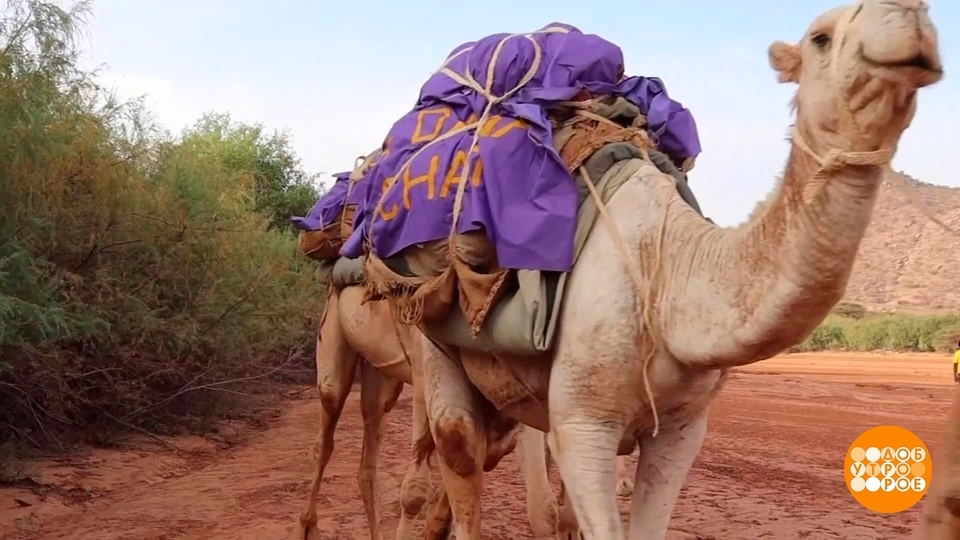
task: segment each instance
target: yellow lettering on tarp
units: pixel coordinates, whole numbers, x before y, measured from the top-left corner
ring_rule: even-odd
[[[407,210],[411,209],[410,191],[413,187],[422,183],[426,183],[428,187],[427,199],[432,200],[435,196],[436,184],[435,184],[440,162],[440,158],[437,154],[431,157],[427,174],[419,176],[415,178],[410,179],[410,170],[409,166],[404,172],[403,177],[403,202],[404,206]]]
[[[380,211],[379,209],[380,217],[385,221],[389,221],[395,218],[399,212],[399,204],[395,203],[391,209],[386,212],[381,204]],[[396,177],[388,177],[384,179],[382,186],[382,193],[384,193],[396,182]]]
[[[522,129],[526,129],[527,127],[526,123],[522,120],[518,119],[513,119],[508,123],[504,126],[497,129],[492,135],[493,138],[498,139],[504,136],[511,131],[518,128]]]
[[[452,114],[451,108],[443,107],[424,109],[418,113],[414,132],[411,137],[411,143],[423,143],[432,141],[450,131],[462,128],[469,124],[476,124],[479,120],[477,113],[471,113],[466,122],[459,120],[452,125],[449,130],[444,129],[446,121]],[[508,118],[501,115],[493,115],[485,120],[479,128],[481,137],[492,137],[498,139],[517,128],[525,129],[528,125],[523,120]],[[424,133],[429,117],[436,117],[433,129],[428,133]],[[509,120],[502,125],[503,120]]]
[[[526,123],[519,119],[511,119],[504,125],[498,128],[499,123],[506,118],[499,115],[494,115],[487,120],[480,128],[480,136],[485,137],[491,137],[497,139],[501,138],[511,131],[517,128],[526,128]]]
[[[440,198],[444,199],[448,197],[452,185],[459,183],[459,180],[467,161],[467,155],[465,151],[458,149],[449,167],[440,191]]]
[[[418,114],[417,117],[415,130],[411,137],[411,143],[429,142],[440,136],[444,132],[443,128],[446,121],[452,114],[451,108],[446,107],[433,108],[421,110]],[[432,116],[436,117],[436,122],[432,131],[428,134],[423,133],[424,128],[427,118]]]
[[[468,124],[473,124],[479,121],[479,119],[476,113],[471,113],[466,123],[459,119],[451,129],[451,130],[462,128]]]
[[[481,184],[483,168],[482,162],[478,155],[474,168],[472,172],[472,182],[471,182],[474,187],[479,187]]]
[[[402,191],[403,207],[407,210],[411,210],[413,202],[410,196],[412,188],[420,184],[427,184],[427,199],[432,200],[438,195],[442,200],[451,196],[452,186],[458,185],[468,162],[467,152],[461,149],[457,150],[448,165],[445,173],[440,170],[440,156],[435,153],[440,147],[438,143],[437,148],[430,147],[425,149],[417,161],[430,154],[429,168],[426,174],[411,179],[410,166],[406,167],[402,175]],[[411,143],[428,143],[442,136],[452,130],[464,128],[467,124],[476,124],[479,120],[476,113],[472,113],[466,122],[459,120],[448,129],[444,129],[445,122],[452,114],[450,107],[436,107],[420,111],[417,116],[416,127],[411,139]],[[499,115],[493,115],[485,120],[477,129],[480,137],[499,139],[517,129],[528,129],[529,125],[523,120],[510,118]],[[476,155],[471,167],[470,174],[471,185],[476,188],[482,185],[483,165],[479,156],[479,147],[475,145],[470,156]],[[380,215],[385,221],[393,219],[399,214],[399,204],[395,204],[388,212],[381,208]],[[436,123],[430,133],[423,133],[429,117],[436,117]],[[380,158],[389,154],[392,137],[388,137],[384,144],[384,151]],[[395,182],[395,178],[389,178],[384,181],[383,193]],[[443,180],[438,193],[436,184],[439,174],[443,174]],[[468,131],[465,135],[470,136]]]
[[[464,168],[467,163],[467,153],[463,150],[458,150],[454,157],[446,175],[440,191],[440,198],[444,199],[449,196],[451,186],[459,184]],[[477,156],[471,174],[471,184],[475,187],[481,186],[483,168],[481,160]],[[475,147],[472,154],[480,154]]]

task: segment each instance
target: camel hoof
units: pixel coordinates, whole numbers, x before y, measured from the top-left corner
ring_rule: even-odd
[[[634,480],[627,478],[622,478],[617,482],[616,493],[619,496],[629,496],[633,494],[634,486]]]

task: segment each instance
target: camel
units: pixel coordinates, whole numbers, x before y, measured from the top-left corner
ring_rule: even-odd
[[[934,477],[927,498],[922,520],[913,537],[919,540],[960,540],[960,389],[953,389],[954,395],[945,447],[944,462],[934,469]]]
[[[640,447],[628,532],[631,540],[664,540],[678,495],[705,439],[709,406],[733,368],[768,359],[806,338],[842,297],[881,182],[903,134],[914,116],[918,89],[937,83],[943,76],[937,35],[925,4],[919,0],[864,0],[854,5],[835,8],[817,17],[798,44],[776,42],[769,47],[769,60],[781,83],[796,83],[794,135],[784,173],[771,195],[738,227],[722,228],[704,219],[679,197],[673,180],[645,161],[606,204],[605,225],[593,229],[567,282],[555,347],[541,358],[512,356],[456,347],[425,326],[422,336],[425,404],[445,489],[451,503],[457,540],[480,539],[481,463],[488,448],[487,426],[506,417],[545,432],[565,487],[565,507],[571,507],[585,540],[624,540],[615,493],[616,458]],[[500,395],[528,396],[492,407]]]
[[[372,540],[381,540],[377,476],[377,470],[383,418],[396,404],[405,383],[414,387],[412,436],[415,444],[428,429],[422,392],[418,391],[421,369],[416,328],[395,324],[385,302],[373,302],[362,305],[362,288],[351,285],[338,291],[331,286],[316,343],[317,382],[322,404],[320,428],[313,452],[315,467],[308,503],[291,538],[309,540],[318,537],[316,506],[323,473],[332,455],[334,432],[362,355],[367,360],[360,363],[361,410],[364,426],[359,482]],[[502,428],[492,426],[493,443],[487,452],[484,468],[490,470],[517,445],[520,449],[521,465],[527,490],[528,518],[536,539],[555,539],[558,516],[557,503],[547,476],[545,434],[530,428],[517,430],[512,423]],[[410,463],[401,485],[401,516],[396,535],[399,540],[410,538],[413,521],[418,517],[426,501],[430,475],[428,460],[418,460]],[[428,513],[425,538],[444,538],[449,529],[450,509],[448,499],[444,495]]]

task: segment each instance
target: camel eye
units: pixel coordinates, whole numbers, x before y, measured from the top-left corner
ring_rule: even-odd
[[[817,33],[812,35],[810,39],[812,43],[821,49],[825,48],[830,42],[830,38],[827,34],[821,33]]]

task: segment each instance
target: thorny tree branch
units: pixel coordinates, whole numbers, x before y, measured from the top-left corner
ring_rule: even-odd
[[[8,42],[2,51],[0,51],[0,59],[5,58],[9,53],[10,48],[19,41],[23,33],[33,21],[34,14],[31,12],[22,22],[20,26],[12,33]]]
[[[25,226],[21,225],[8,237],[0,242],[0,247],[2,247],[13,240],[15,238],[23,231],[24,227]]]
[[[257,285],[252,288],[244,295],[222,312],[220,316],[212,323],[210,328],[216,327],[227,315],[236,309],[250,298],[253,294],[266,285],[270,278],[266,273]]]
[[[212,366],[197,376],[190,382],[179,390],[155,404],[139,409],[126,416],[127,419],[131,419],[164,406],[168,404],[177,398],[185,394],[199,390],[222,390],[222,386],[244,382],[248,382],[268,377],[282,370],[293,362],[297,355],[304,347],[298,346],[290,351],[286,360],[278,366],[264,373],[256,375],[231,379],[223,381],[213,382],[200,385],[194,385],[196,381],[201,378],[212,370],[214,366]]]
[[[146,430],[128,422],[126,422],[114,416],[106,411],[102,408],[98,407],[99,410],[104,416],[122,426],[140,433],[148,437],[158,443],[177,452],[183,452],[182,449],[170,442],[165,440],[154,434]]]

